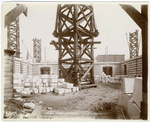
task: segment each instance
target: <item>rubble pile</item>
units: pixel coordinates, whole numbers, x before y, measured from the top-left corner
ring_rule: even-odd
[[[39,105],[39,103],[35,103],[35,101],[34,100],[30,100],[25,98],[17,97],[19,98],[7,99],[9,100],[5,101],[4,112],[4,118],[7,119],[19,119],[19,118],[21,119],[28,118],[35,108],[35,107]]]
[[[78,87],[74,87],[72,83],[68,83],[64,81],[66,80],[62,78],[58,78],[58,77],[54,75],[50,76],[50,75],[32,76],[34,77],[30,76],[26,76],[22,74],[18,73],[17,73],[13,75],[13,86],[14,90],[18,93],[26,94],[30,95],[31,94],[44,93],[53,92],[59,94],[61,94],[66,93],[79,91],[79,88]]]
[[[111,75],[106,75],[104,72],[99,75],[96,75],[95,78],[96,81],[100,83],[121,83],[122,78],[120,77],[122,76],[117,76],[111,77]]]

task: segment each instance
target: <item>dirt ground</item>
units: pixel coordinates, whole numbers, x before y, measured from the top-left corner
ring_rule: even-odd
[[[40,94],[33,97],[32,99],[36,102],[43,101],[43,110],[45,110],[48,108],[46,107],[51,107],[53,110],[66,111],[82,110],[95,111],[103,110],[103,108],[100,108],[102,104],[106,103],[118,104],[118,97],[120,93],[121,95],[121,84],[117,83],[113,84],[109,83],[97,83],[97,87],[95,88],[82,89],[82,90],[78,92],[74,92],[61,95],[60,95],[53,93]]]

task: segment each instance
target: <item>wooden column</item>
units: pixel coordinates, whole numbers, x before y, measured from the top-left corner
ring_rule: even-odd
[[[142,28],[142,77],[143,77],[142,81],[142,85],[143,97],[142,96],[143,100],[141,103],[141,118],[143,119],[147,119],[147,115],[148,111],[147,109],[148,107],[147,103],[148,104],[147,98],[148,86],[147,84],[148,80],[148,21],[147,21],[143,24],[145,24]],[[143,17],[147,20],[148,20],[148,5],[142,5],[141,8],[141,13]]]
[[[78,46],[78,41],[77,28],[78,14],[78,9],[76,3],[74,6],[74,33],[75,31],[74,38],[74,81],[75,85],[78,85],[78,83],[77,79],[78,81],[77,77],[78,67],[77,68],[78,58],[78,51],[77,53],[78,49],[77,50]]]

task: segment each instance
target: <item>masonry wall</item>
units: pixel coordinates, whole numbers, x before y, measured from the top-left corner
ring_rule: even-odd
[[[117,62],[108,62],[110,63],[102,62],[98,62],[94,63],[94,75],[100,75],[103,71],[103,67],[107,66],[111,66],[113,69],[112,68],[113,71],[112,72],[113,76],[117,75],[121,75],[121,64]]]
[[[41,73],[40,68],[45,67],[50,67],[50,74],[52,74],[53,72],[53,74],[58,76],[59,72],[59,67],[57,63],[32,63],[32,76],[39,76]]]

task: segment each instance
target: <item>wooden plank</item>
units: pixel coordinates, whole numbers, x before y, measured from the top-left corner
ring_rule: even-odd
[[[97,86],[96,84],[90,84],[86,85],[82,85],[81,88],[82,89],[94,87],[98,87]]]
[[[142,16],[140,12],[136,10],[133,6],[129,5],[120,4],[120,5],[125,11],[134,21],[134,23],[135,21],[137,25],[141,28],[142,28],[146,25],[147,21],[147,20],[143,15]]]
[[[41,115],[42,111],[42,106],[36,106],[32,113],[31,113],[29,117],[30,119],[37,118]]]

